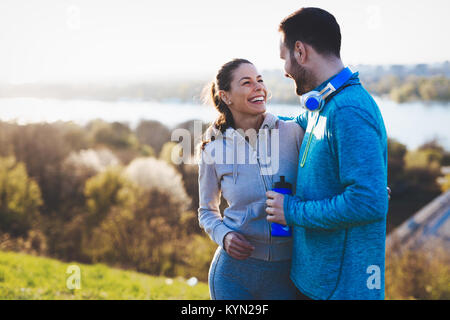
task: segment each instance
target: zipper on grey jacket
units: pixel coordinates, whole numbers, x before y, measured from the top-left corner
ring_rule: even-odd
[[[267,224],[268,222],[269,230],[269,245],[270,243],[269,250],[269,254],[268,261],[271,261],[272,256],[271,253],[272,238],[271,233],[271,224],[266,220]],[[261,179],[263,180],[263,184],[266,190],[266,192],[268,191],[266,181],[265,183],[264,177],[260,174]],[[261,166],[259,161],[259,157],[257,155],[257,161],[260,172],[261,172]]]
[[[254,150],[254,149],[245,138],[244,140],[245,142],[255,155],[259,170],[259,175],[262,181],[263,185],[264,188],[266,192],[272,189],[267,186],[266,180],[263,178],[261,166],[259,159],[258,151],[258,144],[257,146],[257,150]],[[266,220],[267,225],[268,223],[269,229],[269,254],[268,261],[272,261],[272,255],[271,251],[272,247],[271,225],[271,223]],[[259,135],[257,139],[259,145]],[[270,134],[269,136],[269,142],[270,140]]]
[[[260,174],[259,175],[262,180],[263,184],[264,187],[266,192],[272,189],[270,187],[269,189],[262,173],[261,165],[259,159],[258,151],[256,151],[255,150],[256,156],[256,158]],[[272,248],[272,244],[271,227],[271,223],[266,220],[267,225],[268,223],[269,229],[269,254],[268,261],[271,261],[272,259],[272,251],[271,253]],[[246,142],[249,146],[251,148],[250,144],[246,141]],[[257,140],[259,143],[259,138]],[[258,150],[258,146],[257,149]]]

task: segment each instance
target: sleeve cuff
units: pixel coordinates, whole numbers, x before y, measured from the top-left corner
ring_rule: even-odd
[[[228,227],[222,222],[216,226],[213,230],[213,239],[217,244],[223,248],[224,248],[223,241],[224,238],[227,233],[234,231],[234,230]]]
[[[289,209],[289,204],[291,201],[292,196],[291,196],[287,194],[285,195],[284,196],[283,208],[284,212],[284,219],[286,220],[286,224],[289,226],[291,226],[295,223],[294,222],[292,218],[292,214]]]

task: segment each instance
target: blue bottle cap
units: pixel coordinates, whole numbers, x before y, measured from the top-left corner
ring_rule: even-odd
[[[275,183],[274,182],[273,189],[288,189],[292,190],[292,184],[289,183],[285,181],[285,176],[280,176],[280,181],[279,181]]]

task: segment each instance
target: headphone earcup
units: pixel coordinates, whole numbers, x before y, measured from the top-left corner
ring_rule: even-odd
[[[321,109],[323,104],[322,98],[319,92],[313,91],[311,91],[301,96],[301,105],[307,110],[312,112],[317,111]]]

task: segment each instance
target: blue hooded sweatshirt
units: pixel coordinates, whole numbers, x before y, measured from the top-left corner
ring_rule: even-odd
[[[386,217],[388,209],[387,176],[387,136],[383,120],[377,104],[360,83],[358,73],[354,73],[342,88],[327,98],[325,106],[320,112],[304,112],[296,118],[297,123],[306,131],[300,151],[296,191],[295,196],[286,196],[284,202],[285,217],[288,225],[293,226],[294,234],[293,254],[291,278],[300,291],[314,299],[384,299],[385,240],[386,236]],[[333,77],[314,89],[320,91]],[[308,152],[304,154],[311,134],[312,135]]]

